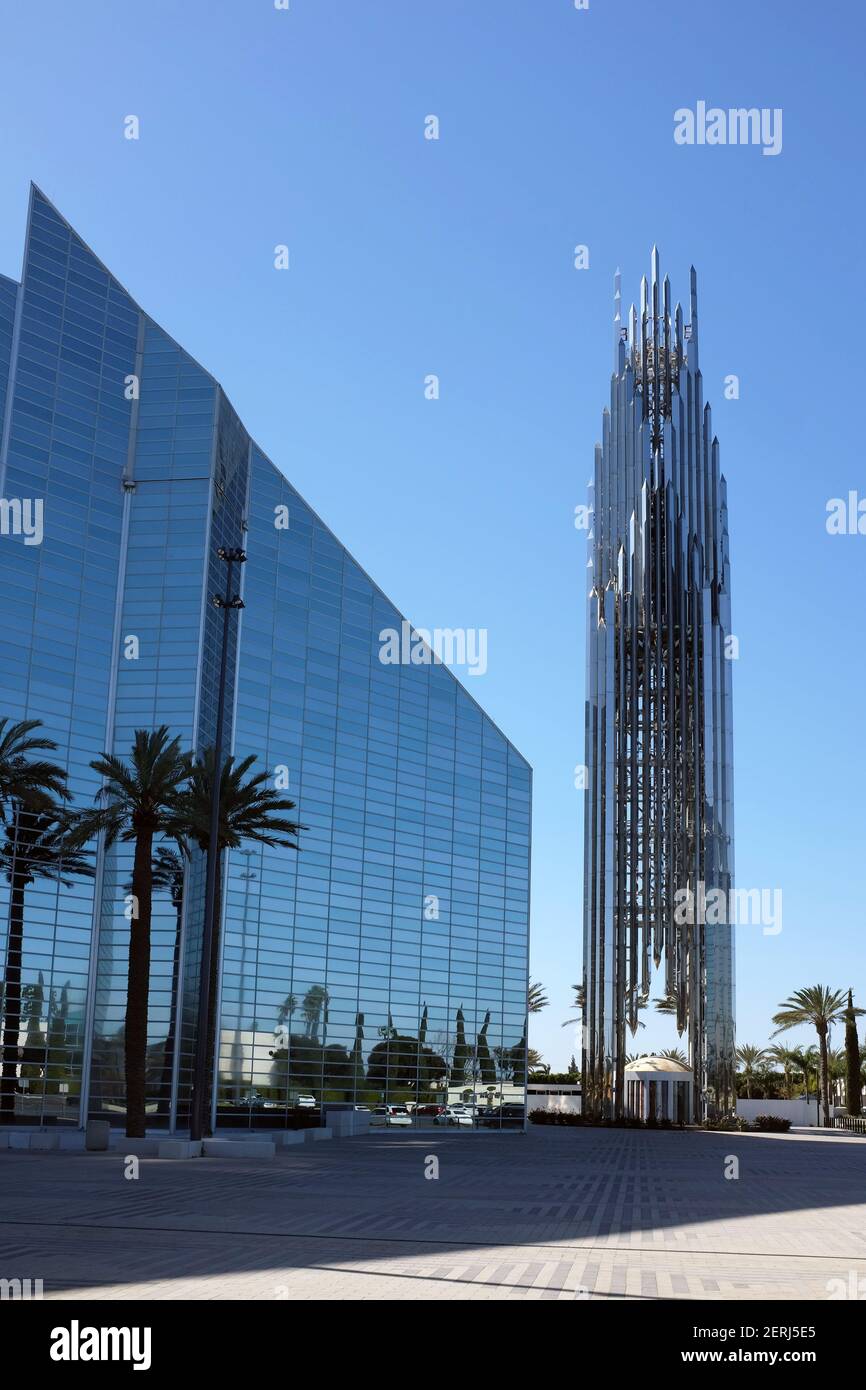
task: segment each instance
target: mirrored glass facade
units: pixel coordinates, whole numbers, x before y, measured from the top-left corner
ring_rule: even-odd
[[[125,755],[135,730],[164,724],[199,752],[214,741],[221,617],[209,600],[225,581],[217,546],[242,546],[244,611],[230,624],[227,701],[229,746],[286,784],[304,827],[300,852],[249,845],[225,858],[218,980],[218,1036],[214,1103],[217,1126],[281,1128],[320,1104],[408,1106],[423,1125],[442,1103],[464,1103],[478,1120],[513,1123],[524,1104],[531,770],[445,666],[381,664],[380,630],[400,626],[403,618],[250,438],[219,385],[135,304],[46,199],[33,189],[21,284],[0,277],[1,497],[42,500],[44,535],[38,545],[19,533],[0,537],[0,579],[7,619],[0,643],[0,715],[42,720],[79,806],[91,804],[100,784],[89,763],[106,749]],[[123,1035],[129,931],[130,846],[93,850],[93,877],[75,876],[68,888],[38,877],[26,887],[22,949],[17,1120],[78,1124],[89,1114],[123,1119]],[[186,866],[163,855],[154,893],[148,1063],[148,1123],[169,1128],[187,1123],[195,1035],[205,867],[196,851]],[[10,966],[9,888],[0,887],[0,959]]]
[[[595,454],[592,526],[588,541],[587,689],[585,730],[587,782],[584,857],[583,1087],[585,1108],[600,1118],[620,1118],[625,1111],[625,1056],[653,987],[653,970],[664,965],[659,992],[667,998],[688,1044],[695,1120],[734,1109],[733,810],[730,573],[726,488],[698,363],[698,315],[695,271],[691,271],[690,322],[684,323],[680,305],[672,306],[668,279],[661,280],[658,253],[653,251],[651,281],[642,280],[640,312],[632,304],[628,324],[621,321],[619,274],[616,279],[612,400]]]

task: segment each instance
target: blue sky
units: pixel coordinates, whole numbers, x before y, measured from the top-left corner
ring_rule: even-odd
[[[577,1046],[564,1020],[580,965],[581,801],[571,774],[582,756],[585,543],[571,521],[584,493],[609,389],[613,271],[620,265],[627,306],[657,242],[676,297],[687,299],[690,262],[699,270],[702,368],[729,486],[734,623],[741,650],[734,674],[737,882],[783,890],[783,932],[771,937],[750,926],[738,933],[738,1038],[765,1043],[776,1004],[802,984],[852,985],[866,1006],[864,852],[866,536],[827,536],[826,500],[866,489],[860,415],[863,189],[862,6],[856,2],[663,6],[640,0],[595,0],[582,12],[569,0],[295,0],[282,12],[270,0],[88,1],[80,6],[4,6],[0,21],[5,62],[0,97],[0,272],[19,274],[28,184],[32,177],[145,308],[218,378],[261,445],[416,626],[487,628],[489,671],[466,684],[535,768],[532,970],[552,998],[531,1039],[557,1068]],[[756,147],[676,146],[673,112],[697,104],[783,109],[783,151],[769,158]],[[672,1024],[652,1018],[634,1048],[676,1045]],[[273,270],[275,245],[289,245],[290,271]],[[589,270],[573,269],[575,244],[590,247]],[[740,399],[722,398],[726,374],[739,375]],[[123,139],[125,116],[139,116],[140,140]],[[440,376],[440,399],[425,400],[424,377]],[[439,117],[440,140],[424,140],[425,116]]]

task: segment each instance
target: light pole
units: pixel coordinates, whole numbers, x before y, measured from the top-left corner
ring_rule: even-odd
[[[220,801],[229,619],[232,609],[242,609],[245,605],[238,594],[232,594],[233,566],[246,562],[246,554],[242,549],[219,547],[217,554],[227,565],[225,596],[217,594],[212,597],[212,605],[223,612],[216,727],[214,740],[211,790],[210,823],[207,857],[206,887],[200,972],[197,1030],[190,1117],[190,1138],[194,1141],[201,1141],[207,1121],[210,1091],[209,1079],[209,1029],[211,1006],[211,976],[215,931],[214,913],[218,867],[220,858],[219,841]]]

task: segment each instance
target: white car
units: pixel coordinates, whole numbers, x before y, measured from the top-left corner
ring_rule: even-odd
[[[299,1095],[297,1098],[295,1103],[297,1107],[304,1108],[315,1108],[316,1104],[315,1098],[310,1095]]]
[[[404,1105],[380,1105],[373,1109],[371,1117],[371,1123],[391,1127],[412,1126],[412,1118]]]
[[[434,1117],[434,1124],[465,1126],[473,1126],[474,1118],[472,1111],[463,1106],[450,1106]]]

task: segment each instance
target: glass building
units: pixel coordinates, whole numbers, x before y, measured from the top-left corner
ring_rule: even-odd
[[[690,322],[684,323],[680,305],[672,306],[669,280],[661,281],[658,252],[653,248],[651,282],[642,281],[640,313],[632,304],[628,324],[622,324],[619,272],[615,280],[614,368],[601,445],[596,445],[592,521],[588,542],[587,690],[585,716],[587,791],[584,837],[583,1091],[586,1110],[601,1118],[622,1118],[627,1106],[627,1031],[634,1036],[654,987],[664,996],[688,1045],[692,1083],[679,1089],[677,1120],[724,1114],[734,1109],[733,814],[730,572],[726,488],[699,367],[696,275],[691,269]],[[655,986],[652,972],[663,964],[662,984]]]
[[[165,725],[200,752],[214,740],[221,616],[210,600],[225,582],[218,546],[242,546],[242,611],[230,626],[227,747],[284,779],[302,824],[301,852],[250,845],[225,857],[214,1102],[216,1125],[291,1125],[300,1102],[435,1104],[459,1098],[477,1107],[523,1102],[525,1085],[531,770],[444,664],[382,664],[380,632],[402,626],[402,616],[250,438],[218,383],[143,312],[39,191],[33,188],[21,283],[0,277],[0,494],[6,502],[0,560],[4,621],[0,642],[0,716],[41,719],[68,774],[75,807],[91,806],[100,784],[89,763],[106,749],[126,755],[136,729]],[[95,850],[92,876],[34,878],[26,887],[20,959],[21,995],[15,1120],[80,1124],[88,1116],[124,1116],[124,1046],[131,846]],[[163,856],[154,899],[148,1054],[148,1115],[152,1126],[183,1127],[188,1119],[204,897],[204,862],[195,850],[187,864]],[[42,536],[17,525],[12,499],[42,506]],[[0,958],[10,967],[9,885],[4,875],[0,903]]]

